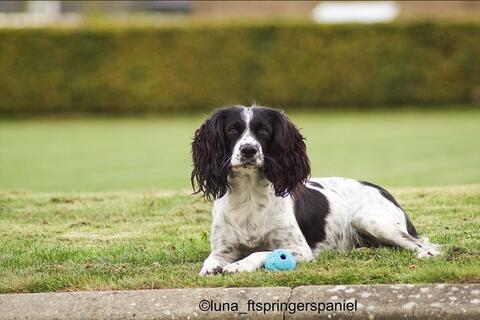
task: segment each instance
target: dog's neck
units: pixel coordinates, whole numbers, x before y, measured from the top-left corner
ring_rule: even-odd
[[[232,170],[228,178],[231,188],[229,195],[231,202],[233,199],[233,204],[237,201],[243,205],[252,204],[255,202],[263,201],[266,206],[269,200],[274,194],[272,185],[266,178],[264,174],[260,169],[254,168],[240,168]]]
[[[232,171],[229,177],[229,182],[231,186],[231,190],[227,195],[227,201],[229,209],[225,211],[225,217],[226,223],[230,225],[235,229],[237,234],[242,237],[241,241],[248,246],[254,246],[261,242],[267,226],[268,216],[269,213],[268,208],[272,208],[271,203],[276,198],[274,192],[272,184],[266,179],[262,171],[258,169],[242,168]]]

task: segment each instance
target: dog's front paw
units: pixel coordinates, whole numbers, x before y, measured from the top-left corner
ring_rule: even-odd
[[[205,265],[203,266],[199,274],[200,276],[204,276],[220,274],[223,272],[223,269],[221,265],[217,264],[218,265],[209,265],[211,266]]]
[[[237,261],[239,262],[232,263],[223,268],[223,273],[234,274],[234,273],[247,272],[251,272],[258,268],[252,263],[247,262],[249,261]]]
[[[417,255],[417,258],[422,259],[429,258],[442,255],[443,254],[441,250],[441,245],[430,243],[429,239],[425,237],[425,238],[422,239],[423,244]]]
[[[431,246],[433,247],[426,248],[418,253],[417,256],[417,258],[421,259],[430,258],[437,256],[439,256],[443,254],[438,248]]]

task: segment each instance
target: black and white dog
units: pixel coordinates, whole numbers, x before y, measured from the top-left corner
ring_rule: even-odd
[[[193,188],[208,199],[214,199],[211,239],[211,253],[203,264],[200,275],[245,272],[252,271],[264,265],[267,256],[273,249],[282,248],[290,250],[298,261],[309,261],[325,249],[349,250],[356,247],[369,246],[391,245],[415,251],[420,259],[441,254],[437,245],[429,243],[428,239],[420,240],[412,223],[395,199],[384,189],[374,184],[338,177],[309,179],[310,167],[303,136],[284,114],[276,110],[255,106],[249,107],[237,106],[218,110],[196,131],[192,147],[194,168],[191,176]]]

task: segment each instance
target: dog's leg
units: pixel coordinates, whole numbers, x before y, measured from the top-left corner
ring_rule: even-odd
[[[255,252],[251,254],[245,258],[235,262],[229,264],[223,268],[223,273],[231,273],[250,272],[262,267],[265,264],[267,257],[272,251],[261,251],[259,252]]]
[[[230,264],[238,259],[241,255],[240,251],[239,251],[232,245],[225,244],[220,246],[217,245],[213,246],[212,252],[210,254],[204,262],[203,266],[199,274],[203,276],[208,275],[212,275],[221,273],[224,271],[224,267]]]
[[[428,239],[423,240],[423,241],[410,235],[399,223],[389,217],[387,213],[382,216],[373,214],[363,213],[357,213],[352,220],[353,227],[361,234],[371,239],[374,239],[381,244],[389,244],[414,251],[416,252],[418,258],[426,258],[441,255],[440,246],[435,244],[429,243]]]
[[[210,275],[218,274],[223,272],[223,268],[227,265],[237,260],[241,255],[241,254],[235,244],[236,240],[230,236],[228,234],[225,230],[219,227],[214,226],[212,229],[211,244],[212,251],[205,261],[199,275],[203,276]]]

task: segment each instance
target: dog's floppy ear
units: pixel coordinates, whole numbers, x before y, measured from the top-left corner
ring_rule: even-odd
[[[273,184],[276,195],[284,197],[290,194],[294,196],[303,188],[305,181],[310,177],[310,162],[306,152],[306,147],[303,136],[295,126],[283,113],[275,112],[275,116],[274,137],[268,153],[273,160],[266,156],[264,167],[264,172],[268,180]]]
[[[225,162],[226,152],[226,147],[224,139],[222,111],[218,111],[204,122],[199,129],[196,130],[192,145],[192,151],[193,169],[191,175],[191,183],[195,193],[203,193],[203,196],[208,200],[223,196],[228,191],[229,187],[227,178],[228,176],[229,163]]]

